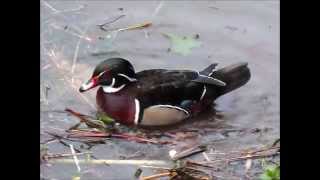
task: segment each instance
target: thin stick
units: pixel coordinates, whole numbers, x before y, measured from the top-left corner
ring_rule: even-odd
[[[63,73],[61,73],[62,77],[63,77],[64,81],[69,82],[66,84],[70,86],[72,90],[76,91],[76,95],[81,97],[80,99],[84,100],[91,108],[95,110],[96,109],[95,107],[83,94],[79,93],[78,94],[78,89],[76,89],[73,85],[72,87],[72,83],[67,76]],[[41,46],[49,56],[49,60],[53,63],[58,70],[61,70],[59,63],[57,63],[55,59],[52,56],[56,57],[55,56],[54,51],[50,52],[48,52],[48,50],[43,46]]]
[[[71,69],[71,74],[73,75],[76,65],[77,57],[78,57],[79,49],[82,38],[79,38],[79,39],[76,46],[73,58],[73,63]],[[84,31],[81,35],[81,36],[85,36],[85,35],[87,31],[89,26],[86,26],[85,30]],[[73,78],[72,79],[73,81]]]
[[[280,152],[275,152],[273,153],[266,154],[254,155],[249,155],[243,156],[227,159],[220,159],[208,162],[209,161],[201,162],[198,163],[212,163],[224,161],[229,162],[237,161],[241,160],[252,159],[263,158],[278,155],[276,154],[280,154]]]
[[[188,164],[198,166],[209,168],[215,168],[215,167],[203,164],[199,163],[189,160],[185,162],[187,163],[185,164]]]
[[[152,15],[150,16],[153,18],[156,16],[162,7],[164,3],[164,1],[160,1],[158,5],[155,9]]]
[[[80,171],[81,173],[81,169],[79,165],[79,161],[77,157],[74,149],[72,144],[69,145],[73,156],[73,159],[77,167],[79,173]]]
[[[171,168],[162,167],[152,166],[143,165],[139,167],[148,168],[156,169],[167,170],[171,170]]]
[[[88,160],[79,159],[79,164],[106,164],[125,165],[150,165],[165,166],[169,166],[170,164],[168,162],[159,160],[106,160],[100,159],[92,160],[88,161]],[[74,163],[73,159],[51,159],[50,162],[57,163],[71,164]]]
[[[206,153],[207,152],[204,152],[202,153],[204,157],[207,161],[211,161]]]
[[[59,158],[68,157],[76,155],[78,156],[79,155],[92,154],[92,152],[80,152],[82,153],[67,154],[50,154],[44,155],[44,158],[47,159]]]
[[[42,2],[44,5],[50,9],[55,13],[59,13],[60,11],[51,6],[49,3],[43,0],[42,1]]]
[[[116,31],[119,31],[132,30],[136,29],[145,28],[150,26],[153,24],[149,21],[146,22],[137,24],[129,26],[125,28],[121,28]]]
[[[162,177],[169,176],[172,174],[169,172],[165,173],[162,173],[149,176],[139,178],[142,180],[151,180],[156,179]]]
[[[101,30],[105,31],[109,31],[103,27],[106,26],[108,24],[109,24],[113,23],[122,18],[126,16],[125,15],[121,15],[113,19],[102,24],[98,24],[97,26],[99,26]]]

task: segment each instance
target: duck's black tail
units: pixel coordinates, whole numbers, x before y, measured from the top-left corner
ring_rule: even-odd
[[[213,64],[209,66],[201,72],[199,73],[202,74],[207,75],[222,81],[226,83],[226,84],[227,85],[223,86],[216,87],[215,96],[217,98],[246,84],[249,80],[251,76],[251,75],[250,71],[248,67],[248,63],[235,63],[237,64],[230,65],[220,69],[216,70],[214,70],[217,65],[218,64]]]

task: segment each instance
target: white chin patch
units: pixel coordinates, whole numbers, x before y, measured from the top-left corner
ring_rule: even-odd
[[[114,93],[119,91],[125,87],[125,84],[122,85],[118,87],[114,87],[115,81],[115,77],[114,79],[113,77],[112,82],[110,86],[102,86],[104,92],[107,93]]]

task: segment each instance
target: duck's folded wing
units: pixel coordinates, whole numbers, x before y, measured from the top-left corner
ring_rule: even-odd
[[[145,102],[147,106],[163,104],[177,105],[186,98],[188,98],[187,91],[190,91],[189,83],[190,85],[191,80],[196,79],[198,75],[197,72],[191,71],[176,71],[164,70],[160,69],[158,70],[150,70],[144,71],[137,73],[138,81],[139,95],[139,99]]]

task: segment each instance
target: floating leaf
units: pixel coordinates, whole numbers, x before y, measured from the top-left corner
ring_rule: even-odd
[[[275,165],[270,165],[268,166],[264,169],[263,175],[262,173],[260,176],[260,180],[280,180],[280,167]]]
[[[108,125],[106,124],[110,124],[114,123],[114,120],[110,117],[105,114],[101,113],[99,113],[97,114],[97,118],[100,122],[101,120],[104,124]]]
[[[80,176],[74,176],[73,175],[72,180],[80,180]]]
[[[182,37],[169,33],[164,33],[164,35],[170,39],[172,46],[170,49],[175,52],[177,53],[185,56],[190,54],[192,49],[196,47],[200,47],[201,46],[201,42],[197,40],[196,39],[196,38],[184,36]]]

